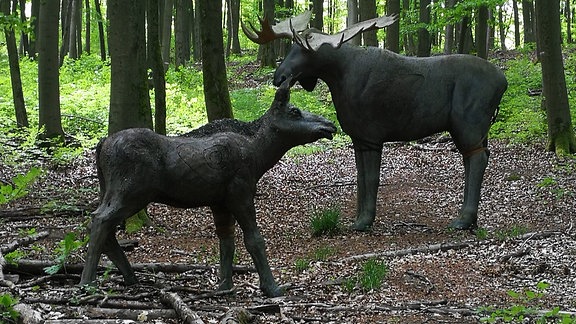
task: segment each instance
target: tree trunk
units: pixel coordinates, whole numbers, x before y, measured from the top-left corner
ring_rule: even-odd
[[[159,0],[148,0],[147,21],[147,41],[148,63],[152,73],[154,88],[154,95],[155,106],[154,108],[155,132],[164,135],[166,134],[166,96],[165,73],[160,47],[159,24]]]
[[[512,0],[513,8],[514,31],[515,48],[519,48],[521,43],[520,40],[520,27],[519,12],[517,2],[517,0]]]
[[[165,0],[164,4],[162,30],[162,58],[164,63],[164,67],[165,71],[167,70],[170,62],[171,36],[172,34],[172,23],[174,3],[173,0]]]
[[[561,43],[561,35],[560,12],[559,0],[536,0],[537,28],[541,66],[542,70],[543,91],[547,116],[548,126],[548,149],[555,152],[559,156],[576,152],[576,141],[573,130],[568,99],[563,63]]]
[[[523,23],[524,31],[524,44],[530,43],[534,43],[536,41],[534,29],[534,9],[532,0],[522,0]],[[552,0],[555,1],[557,0]]]
[[[323,0],[312,0],[312,9],[313,17],[311,21],[310,22],[310,26],[319,30],[320,31],[322,31],[324,26],[323,25],[323,10],[324,12]],[[263,1],[266,2],[266,0]]]
[[[38,25],[39,31],[37,42],[38,48],[38,85],[39,107],[39,127],[43,130],[39,137],[42,139],[54,139],[58,141],[63,141],[64,133],[61,124],[59,81],[58,43],[59,39],[58,29],[59,25],[59,3],[56,1],[40,1]]]
[[[202,43],[200,35],[201,31],[200,21],[199,17],[198,4],[195,9],[194,7],[191,14],[192,20],[192,26],[191,30],[192,34],[193,54],[193,58],[195,62],[200,62],[202,59]]]
[[[24,55],[25,54],[29,54],[30,51],[28,34],[24,31],[21,31],[21,34],[20,41],[22,45]],[[20,19],[22,23],[25,23],[27,20],[25,12],[26,12],[26,1],[24,0],[19,0],[20,14]],[[16,7],[14,2],[14,13],[16,13]]]
[[[111,81],[109,122],[108,135],[127,128],[140,127],[152,129],[152,121],[149,98],[146,55],[145,20],[146,2],[139,0],[107,0],[109,24],[109,32],[108,32],[111,63]]]
[[[71,59],[78,59],[79,55],[78,38],[78,30],[82,28],[78,25],[79,19],[81,20],[80,9],[79,11],[80,0],[70,0],[71,7],[69,8],[70,14],[70,26],[68,48],[68,54]]]
[[[498,15],[499,36],[500,40],[500,46],[503,51],[507,51],[506,40],[506,28],[503,17],[503,12],[504,10],[502,6],[499,6]]]
[[[454,46],[454,25],[452,24],[447,24],[445,28],[445,38],[444,49],[443,53],[447,55],[452,53]],[[453,8],[455,4],[455,0],[446,0],[446,8],[448,9]]]
[[[176,68],[186,65],[190,60],[191,55],[190,50],[190,15],[191,17],[190,8],[191,3],[190,0],[175,0],[176,7],[175,22],[175,64]]]
[[[393,24],[387,27],[386,32],[386,48],[392,52],[399,53],[400,49],[400,21],[398,20]],[[388,15],[398,14],[399,18],[400,10],[400,0],[387,0],[388,9],[387,14]]]
[[[15,109],[15,114],[18,127],[28,127],[29,125],[26,111],[21,79],[18,52],[16,42],[15,32],[13,28],[5,28],[4,31],[5,36],[9,62],[13,101]],[[1,12],[8,16],[10,15],[10,0],[0,0]]]
[[[241,52],[238,30],[239,30],[240,18],[239,20],[240,10],[240,0],[227,0],[228,8],[228,17],[227,22],[228,32],[227,57],[231,54],[240,54]]]
[[[35,36],[29,39],[29,50],[28,54],[29,58],[34,59],[36,58],[37,50],[38,25],[37,21],[39,16],[39,0],[31,0],[31,9],[30,26]]]
[[[348,27],[358,22],[359,21],[359,17],[358,0],[347,0],[347,22],[346,26]],[[360,45],[361,41],[361,35],[357,35],[348,42],[355,45]]]
[[[101,61],[105,61],[107,56],[106,52],[105,43],[105,38],[103,22],[103,18],[101,10],[100,2],[99,0],[95,0],[95,9],[97,14],[98,20],[99,42]]]
[[[61,13],[61,19],[62,27],[61,25],[62,35],[62,40],[60,48],[59,66],[62,66],[65,56],[69,53],[70,40],[71,24],[72,4],[74,0],[62,0]]]
[[[489,13],[487,5],[480,5],[477,11],[476,19],[476,38],[477,56],[487,60],[488,52],[488,19]]]
[[[269,42],[269,43],[261,45],[259,47],[261,62],[261,67],[276,67],[276,57],[274,49],[274,42]],[[275,17],[275,0],[263,0],[264,8],[263,6],[264,12],[263,16],[266,20],[267,18],[269,22],[273,22]],[[201,25],[204,26],[204,24]]]
[[[573,42],[572,37],[572,33],[571,28],[572,22],[571,11],[570,0],[566,0],[565,2],[565,6],[564,11],[566,22],[566,30],[567,38],[566,40],[569,45]]]
[[[417,56],[422,57],[426,57],[430,56],[431,52],[431,48],[430,35],[429,31],[425,28],[419,28],[418,33],[418,41]],[[419,17],[419,23],[426,25],[430,24],[430,11],[429,7],[430,3],[430,0],[420,0]]]
[[[84,51],[89,55],[91,51],[90,46],[91,48],[91,18],[90,11],[91,13],[90,6],[90,0],[85,0],[85,44]]]
[[[233,117],[227,82],[221,21],[222,21],[222,5],[220,1],[206,0],[199,0],[197,3],[198,16],[201,27],[201,33],[203,64],[202,64],[204,92],[208,121]]]
[[[376,17],[376,0],[359,0],[359,17],[360,21],[368,20]],[[378,46],[378,43],[376,30],[372,30],[374,31],[370,31],[362,33],[363,41],[365,46]]]

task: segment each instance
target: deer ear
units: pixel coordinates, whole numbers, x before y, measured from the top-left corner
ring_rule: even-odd
[[[277,90],[275,96],[275,102],[280,103],[288,103],[290,99],[290,89],[292,80],[292,76],[289,76],[286,80],[285,79]]]

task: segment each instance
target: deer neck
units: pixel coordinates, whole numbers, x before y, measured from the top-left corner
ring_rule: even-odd
[[[276,128],[263,122],[258,130],[255,134],[253,141],[253,151],[258,152],[254,157],[256,166],[258,173],[264,174],[268,170],[274,166],[283,156],[288,150],[294,146],[289,143],[289,139],[283,138]]]

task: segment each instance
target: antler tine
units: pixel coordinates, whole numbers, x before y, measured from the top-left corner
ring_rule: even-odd
[[[292,21],[291,20],[289,21],[290,29],[292,32],[292,37],[295,43],[296,43],[301,46],[301,47],[306,48],[309,50],[313,50],[313,49],[308,42],[306,38],[306,36],[302,36],[294,29],[292,25]],[[304,44],[306,41],[306,45]]]
[[[310,32],[306,39],[310,49],[316,51],[322,44],[330,44],[333,48],[338,48],[345,42],[351,39],[358,34],[371,30],[384,28],[394,23],[397,19],[398,15],[393,15],[391,16],[387,16],[379,17],[357,23],[334,35],[329,35],[317,32]]]
[[[298,32],[305,29],[311,16],[311,11],[305,11],[305,12],[293,18],[285,20],[275,25],[270,24],[267,18],[264,19],[258,18],[260,22],[262,30],[258,31],[251,23],[249,23],[252,30],[248,29],[242,21],[241,25],[242,29],[248,38],[254,42],[260,44],[264,44],[279,38],[293,38],[292,28]],[[292,26],[292,19],[295,21],[294,26]]]
[[[246,36],[251,40],[256,43],[261,44],[265,44],[272,41],[277,38],[278,38],[274,31],[273,31],[272,27],[269,23],[267,18],[262,19],[258,17],[262,28],[259,32],[249,21],[249,24],[251,29],[250,31],[242,21],[241,25],[242,29]]]

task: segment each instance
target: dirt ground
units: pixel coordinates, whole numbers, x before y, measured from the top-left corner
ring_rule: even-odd
[[[147,208],[154,224],[134,234],[118,233],[119,238],[137,242],[137,246],[127,254],[132,263],[163,263],[194,265],[183,272],[155,271],[136,271],[142,284],[124,288],[120,275],[108,266],[99,275],[99,286],[91,290],[79,288],[79,273],[72,265],[82,265],[85,249],[81,248],[68,257],[68,272],[52,276],[28,272],[9,264],[3,269],[8,279],[15,280],[15,287],[0,287],[0,293],[10,293],[48,322],[105,322],[105,318],[138,320],[151,323],[181,323],[162,301],[167,292],[174,292],[206,323],[218,323],[227,312],[240,308],[249,310],[260,323],[477,323],[490,312],[479,312],[484,306],[502,310],[517,304],[540,312],[558,307],[564,312],[576,312],[576,236],[575,223],[576,163],[572,159],[560,160],[546,152],[541,142],[525,146],[492,141],[489,167],[486,172],[479,215],[479,231],[450,231],[446,226],[457,214],[463,192],[463,168],[460,155],[453,150],[451,142],[435,137],[426,142],[387,144],[383,152],[377,218],[372,231],[364,233],[349,230],[355,216],[355,171],[352,147],[348,144],[309,155],[286,156],[260,180],[256,202],[259,225],[266,241],[270,265],[277,280],[287,290],[284,297],[266,298],[258,288],[258,278],[242,242],[241,230],[237,230],[237,264],[246,270],[234,276],[235,290],[228,294],[214,294],[217,283],[218,244],[209,210],[204,208],[186,210],[155,204]],[[57,243],[71,230],[86,235],[83,227],[97,204],[99,189],[91,153],[66,168],[50,168],[35,185],[30,195],[2,208],[0,212],[0,240],[5,256],[9,243],[23,239],[32,227],[36,233],[48,231],[48,236],[18,249],[25,253],[23,260],[54,261]],[[311,236],[310,219],[313,212],[337,207],[341,213],[341,231],[332,236]],[[370,259],[382,260],[389,270],[380,288],[364,290],[354,279],[361,277],[363,265]],[[3,164],[0,175],[3,181],[11,178],[18,168]],[[536,298],[525,297],[532,292],[540,292],[537,286],[541,281],[550,285]],[[528,315],[533,320],[541,315]]]

